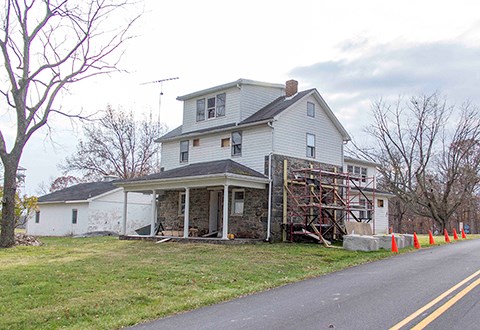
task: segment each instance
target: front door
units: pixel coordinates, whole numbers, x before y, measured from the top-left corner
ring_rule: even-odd
[[[218,231],[221,223],[221,220],[223,199],[222,197],[223,195],[221,191],[210,191],[210,197],[209,220],[209,233],[212,233]]]

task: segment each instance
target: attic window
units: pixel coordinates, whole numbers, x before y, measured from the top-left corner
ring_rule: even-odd
[[[307,116],[311,117],[315,117],[315,104],[310,102],[307,102]]]
[[[205,120],[205,99],[198,99],[196,105],[196,119],[198,121],[196,122]]]
[[[214,97],[207,98],[206,110],[205,107],[205,99],[201,99],[197,100],[197,116],[196,114],[197,122],[205,120],[205,109],[206,113],[207,119],[213,119],[211,118],[221,117],[225,116],[226,94],[222,93],[217,95]]]

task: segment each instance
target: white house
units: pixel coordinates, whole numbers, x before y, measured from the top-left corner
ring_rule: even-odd
[[[310,202],[307,206],[310,220],[302,220],[292,210],[298,203],[287,186],[287,182],[299,181],[296,172],[305,167],[327,173],[338,173],[335,183],[348,177],[339,175],[345,170],[343,147],[350,139],[349,135],[316,89],[297,91],[298,81],[290,80],[284,85],[240,79],[235,81],[178,97],[183,103],[183,124],[158,139],[162,146],[161,157],[163,172],[131,180],[115,183],[124,189],[126,202],[132,192],[150,193],[157,201],[156,213],[149,218],[152,224],[159,220],[168,233],[179,233],[185,238],[196,236],[220,237],[226,240],[230,233],[237,237],[280,240],[287,238],[290,223],[301,220],[305,223],[303,231],[308,232],[336,227],[331,232],[340,230],[347,211],[342,205],[336,206],[343,210],[329,211],[319,202]],[[125,203],[123,222],[130,223],[129,206]],[[323,191],[325,187],[317,187],[318,192]],[[341,189],[334,193],[340,197]]]
[[[79,184],[39,197],[38,204],[38,209],[34,216],[28,220],[26,230],[29,235],[52,236],[65,236],[83,234],[88,232],[105,231],[119,233],[124,231],[121,225],[123,206],[123,189],[119,188],[109,181],[85,183]],[[152,213],[152,205],[151,196],[138,193],[134,193],[129,200],[129,222],[125,232],[132,234],[138,229],[150,223],[150,217]]]

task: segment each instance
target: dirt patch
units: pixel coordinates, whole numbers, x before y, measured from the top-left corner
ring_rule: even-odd
[[[27,235],[22,233],[16,233],[15,236],[15,245],[20,246],[39,246],[43,244],[34,236]]]

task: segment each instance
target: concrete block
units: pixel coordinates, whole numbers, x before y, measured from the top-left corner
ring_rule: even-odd
[[[367,223],[352,221],[345,222],[345,224],[347,234],[368,235],[372,235],[373,233],[372,229],[371,224]]]
[[[404,247],[412,247],[414,244],[414,239],[413,235],[409,234],[403,234],[402,237],[404,237]]]
[[[391,250],[391,246],[392,242],[391,235],[374,235],[374,237],[378,239],[379,243],[379,248],[387,250]]]
[[[379,239],[375,237],[371,236],[351,235],[343,235],[343,248],[347,250],[356,251],[377,251],[379,248]]]

